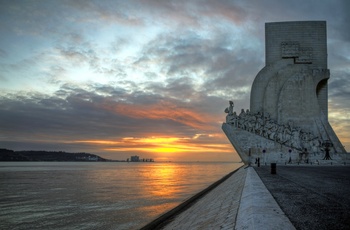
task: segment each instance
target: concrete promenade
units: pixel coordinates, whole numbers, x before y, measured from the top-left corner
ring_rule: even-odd
[[[267,188],[273,196],[281,208],[289,218],[293,224],[297,229],[315,229],[319,230],[324,229],[350,229],[350,166],[277,166],[277,174],[273,176],[270,172],[270,167],[264,166],[265,167],[255,168],[260,177]]]
[[[183,230],[188,229],[265,229],[295,229],[266,188],[257,174],[253,167],[241,167],[241,168],[203,196],[191,202],[184,208],[180,208],[170,211],[141,229],[179,229]]]
[[[141,229],[192,229],[300,229],[350,229],[350,166],[285,166],[277,165],[277,174],[271,174],[270,166],[254,167],[242,167],[233,174],[229,175],[208,191],[192,200],[183,207],[171,211],[157,219],[156,224],[152,222]]]
[[[204,197],[196,202],[193,206],[176,216],[174,220],[163,228],[164,230],[179,229],[232,229],[235,225],[239,204],[247,173],[247,171],[242,168],[218,186]]]

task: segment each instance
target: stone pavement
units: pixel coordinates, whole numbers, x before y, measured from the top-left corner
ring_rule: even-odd
[[[265,185],[277,202],[281,208],[286,214],[297,229],[315,229],[320,230],[325,229],[350,229],[350,166],[281,166],[277,165],[277,174],[273,175],[270,172],[270,167],[266,166],[255,168]]]
[[[233,229],[235,225],[236,217],[247,172],[244,168],[241,168],[229,178],[214,189],[204,197],[197,201],[193,206],[176,216],[174,220],[164,227],[165,230],[174,229]]]
[[[295,229],[291,222],[290,222],[288,218],[280,208],[263,183],[257,174],[253,167],[247,168],[247,173],[246,180],[241,198],[235,229],[260,230],[266,229],[267,230],[291,230]]]
[[[147,225],[142,229],[179,229],[183,230],[202,229],[256,229],[260,230],[269,229],[318,229],[350,229],[350,166],[295,166],[287,166],[277,165],[277,174],[271,175],[270,166],[254,167],[242,167],[221,182],[208,192],[203,195],[191,200],[190,205],[180,209],[170,211],[171,215],[165,215],[157,220],[162,225]]]
[[[252,167],[242,167],[226,180],[203,197],[196,201],[191,207],[175,216],[170,222],[165,225],[162,229],[166,230],[175,229],[187,230],[200,229],[260,229],[288,229],[295,229],[266,188],[255,171]]]

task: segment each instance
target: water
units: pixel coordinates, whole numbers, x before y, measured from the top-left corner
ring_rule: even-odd
[[[138,229],[163,213],[171,209],[237,168],[242,164],[234,163],[155,163],[81,162],[0,162],[0,229],[119,229]]]

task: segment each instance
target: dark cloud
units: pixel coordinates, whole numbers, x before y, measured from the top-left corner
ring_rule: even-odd
[[[349,101],[350,95],[350,87],[349,89],[350,83],[350,73],[348,72],[340,72],[338,71],[331,74],[336,76],[331,76],[328,87],[329,91],[329,98],[334,102],[336,102],[336,106],[334,104],[333,106],[340,108],[344,109],[345,108],[348,110],[350,107],[350,99]]]
[[[334,2],[328,2],[331,3],[325,13],[326,13],[328,21],[328,28],[329,30],[328,35],[333,39],[349,42],[350,40],[350,17],[349,13],[350,9],[350,2],[346,0],[338,0]],[[337,17],[334,17],[330,18],[331,14],[332,16],[337,15]],[[339,4],[334,4],[335,2]],[[324,8],[327,9],[327,7]]]
[[[189,32],[179,36],[180,35],[171,34],[161,35],[149,43],[144,47],[143,54],[135,63],[136,64],[158,61],[164,72],[168,75],[175,75],[179,73],[182,75],[192,72],[197,72],[203,69],[206,69],[211,60],[207,55],[210,41],[207,39],[199,37],[197,34]]]
[[[169,77],[182,76],[191,77],[194,75],[204,81],[203,90],[213,92],[219,89],[226,90],[233,86],[237,88],[244,86],[250,85],[253,78],[259,70],[259,66],[262,66],[262,59],[258,56],[254,50],[244,47],[237,47],[233,50],[229,47],[236,41],[228,39],[229,34],[225,34],[217,35],[213,38],[204,38],[193,33],[187,33],[183,36],[163,35],[158,37],[147,45],[143,52],[143,56],[133,64],[137,65],[149,62],[158,62],[162,68],[163,72]],[[197,84],[194,79],[194,85]]]
[[[350,40],[345,42],[335,41],[331,41],[328,46],[329,64],[329,66],[331,70],[331,76],[332,74],[333,76],[336,71],[347,71],[349,67],[350,59],[349,55],[348,55],[350,51]]]
[[[249,108],[250,88],[254,78],[263,65],[263,48],[251,49],[256,45],[253,40],[248,39],[246,44],[242,43],[239,39],[231,34],[224,31],[217,30],[215,36],[203,37],[195,33],[186,33],[176,36],[168,34],[164,34],[156,38],[145,46],[142,57],[133,64],[138,65],[147,65],[157,62],[168,79],[162,83],[149,83],[147,90],[156,92],[168,98],[175,98],[181,101],[189,101],[197,108],[201,108],[203,104],[207,104],[216,99],[216,103],[211,103],[209,107],[212,111],[205,111],[218,118],[223,115],[221,113],[226,106],[228,100],[235,100],[240,108]]]
[[[349,1],[345,0],[325,1],[312,0],[306,1],[301,0],[289,1],[280,1],[268,0],[264,1],[254,0],[248,1],[241,1],[242,8],[246,9],[247,14],[246,19],[254,30],[251,32],[262,39],[263,39],[264,31],[264,23],[268,22],[283,21],[293,21],[322,20],[327,21],[328,39],[329,41],[334,39],[344,41],[349,41],[350,39],[349,25],[350,19],[349,13],[350,7]]]
[[[100,138],[107,139],[119,138],[129,136],[142,135],[146,133],[161,134],[163,135],[177,133],[185,136],[194,135],[193,127],[200,129],[201,125],[205,130],[209,126],[205,122],[209,121],[200,116],[183,103],[177,103],[176,100],[170,100],[159,95],[155,95],[136,92],[129,94],[124,89],[103,86],[94,88],[94,91],[88,91],[77,87],[65,85],[53,96],[49,96],[40,94],[12,95],[3,96],[0,101],[1,105],[0,122],[0,126],[4,135],[11,137],[14,141],[23,138],[23,139],[40,140],[46,139],[51,140],[84,139],[96,139]],[[110,96],[102,96],[98,94],[103,92]]]

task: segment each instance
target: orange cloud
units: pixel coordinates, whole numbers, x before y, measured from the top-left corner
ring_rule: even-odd
[[[146,152],[154,154],[158,154],[162,155],[165,154],[188,153],[188,152],[195,153],[206,152],[204,153],[217,152],[232,152],[232,147],[228,144],[218,144],[214,139],[211,143],[203,142],[205,143],[197,142],[198,138],[196,134],[195,136],[191,138],[183,137],[185,138],[173,137],[146,137],[142,138],[126,137],[116,141],[108,140],[83,140],[71,141],[71,143],[84,143],[93,145],[97,145],[101,148],[106,151],[121,152]],[[210,139],[210,135],[206,135]]]
[[[170,102],[164,102],[164,101],[158,104],[148,105],[120,104],[122,103],[115,104],[111,103],[102,105],[103,109],[106,109],[122,115],[138,119],[150,119],[155,120],[166,119],[174,121],[195,128],[203,130],[208,130],[211,128],[208,124],[213,120],[209,115],[205,114],[201,114],[194,111],[189,108],[180,107]]]

